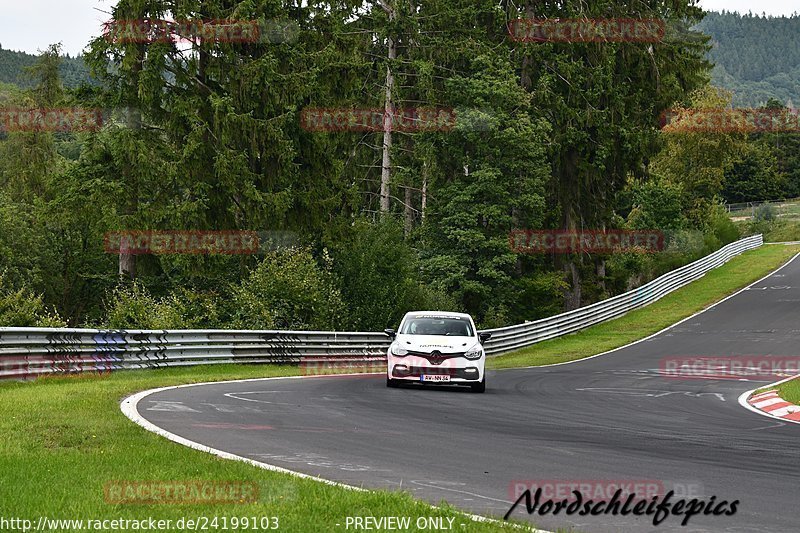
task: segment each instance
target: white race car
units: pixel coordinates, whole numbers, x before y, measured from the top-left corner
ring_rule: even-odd
[[[482,344],[492,337],[490,333],[478,333],[473,320],[468,314],[443,312],[424,311],[407,313],[402,320],[399,330],[386,329],[385,332],[393,341],[387,353],[387,387],[396,387],[402,382],[469,385],[475,392],[484,392],[486,384],[485,377],[485,354]]]

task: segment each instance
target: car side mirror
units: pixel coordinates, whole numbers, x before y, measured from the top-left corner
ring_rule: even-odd
[[[396,331],[392,329],[388,328],[383,330],[385,331],[384,332],[390,339],[394,340],[396,336]]]
[[[481,343],[483,343],[487,341],[491,338],[492,334],[487,332],[483,333],[479,333],[479,338]]]

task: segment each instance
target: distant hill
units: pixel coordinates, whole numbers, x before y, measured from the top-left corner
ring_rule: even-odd
[[[2,49],[0,45],[0,83],[13,84],[23,88],[29,88],[31,84],[24,74],[24,68],[31,66],[35,63],[37,56],[23,52]],[[93,84],[89,70],[81,56],[72,58],[65,55],[60,70],[63,83],[68,88],[74,88],[86,83]]]
[[[744,15],[723,11],[722,13],[710,12],[696,28],[712,37],[712,49],[709,53],[709,59],[716,65],[712,73],[713,84],[734,92],[734,105],[742,107],[763,105],[769,98],[775,98],[785,104],[791,102],[795,107],[800,105],[800,14],[789,17],[764,17],[750,14]]]

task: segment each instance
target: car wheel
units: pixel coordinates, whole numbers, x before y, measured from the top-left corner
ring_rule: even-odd
[[[471,385],[472,392],[479,393],[484,393],[486,389],[486,380],[485,375],[483,379],[481,382],[474,384]]]
[[[400,383],[396,380],[392,379],[387,376],[386,382],[386,386],[390,388],[398,388]]]

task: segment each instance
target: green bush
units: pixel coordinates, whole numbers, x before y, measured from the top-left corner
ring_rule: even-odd
[[[388,218],[378,222],[359,220],[352,226],[350,237],[333,248],[334,268],[347,309],[346,328],[359,331],[380,331],[388,327],[396,327],[405,313],[412,310],[455,310],[455,299],[431,286],[424,286],[420,284],[418,260],[416,253],[404,239],[402,226],[395,220]]]
[[[341,326],[345,312],[345,307],[331,271],[331,261],[327,253],[323,253],[323,266],[319,265],[308,249],[292,248],[284,251],[269,253],[240,285],[233,286],[228,304],[229,327],[245,329],[333,330]]]
[[[34,216],[31,206],[11,201],[5,192],[0,189],[0,270],[3,274],[4,287],[18,287],[26,286],[38,292],[44,289],[44,279],[47,273],[46,266],[53,259],[49,256],[44,229]]]
[[[410,299],[411,303],[406,311],[413,310],[428,310],[439,311],[464,312],[454,295],[433,286],[420,283],[413,288],[413,297]]]
[[[710,217],[710,230],[714,237],[719,241],[719,245],[707,250],[707,253],[713,252],[720,247],[740,239],[740,234],[739,230],[733,222],[724,208],[720,205],[716,205],[712,210]]]
[[[669,254],[675,256],[685,256],[689,258],[698,258],[703,255],[704,247],[704,236],[700,231],[696,230],[680,230],[682,231],[668,232],[665,238],[665,254]]]
[[[178,309],[172,305],[169,299],[156,299],[141,282],[134,282],[133,283],[120,285],[112,291],[106,302],[107,316],[106,327],[113,329],[183,329],[185,325]]]
[[[632,187],[632,209],[627,219],[629,227],[633,229],[650,229],[673,230],[685,227],[687,220],[683,213],[682,192],[679,186],[671,184],[665,181],[653,181],[640,184]]]
[[[712,233],[704,234],[697,230],[677,230],[664,232],[664,249],[656,253],[647,253],[632,251],[614,254],[606,261],[606,268],[607,286],[613,294],[618,294],[639,286],[665,273],[683,266],[708,254],[709,247],[717,246],[712,251],[719,247],[719,241]]]
[[[515,281],[513,295],[514,299],[511,304],[508,321],[500,326],[505,326],[554,315],[563,311],[564,292],[568,287],[562,271],[545,271],[530,274],[525,277]],[[488,322],[488,318],[484,318],[484,322]]]
[[[606,287],[614,294],[619,294],[641,284],[646,280],[650,278],[655,270],[655,259],[654,255],[635,251],[627,251],[622,253],[612,254],[606,262]]]
[[[773,205],[764,203],[755,208],[753,216],[753,220],[756,222],[765,221],[769,222],[776,219],[776,210]]]
[[[14,289],[5,284],[3,274],[0,274],[0,326],[7,327],[63,327],[67,325],[55,311],[48,310],[44,304],[40,295],[35,295],[25,288]]]
[[[189,288],[181,287],[162,300],[159,305],[169,307],[171,316],[176,317],[180,324],[180,329],[218,329],[227,327],[223,313],[220,309],[221,303],[226,296],[214,292],[193,290]]]
[[[487,310],[481,322],[477,324],[478,329],[492,329],[506,326],[510,324],[508,316],[508,310],[506,306],[502,305],[490,305]]]

